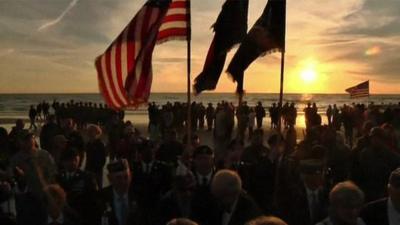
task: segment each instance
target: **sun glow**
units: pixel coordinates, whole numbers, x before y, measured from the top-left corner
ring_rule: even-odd
[[[306,83],[313,83],[311,82],[315,81],[316,77],[316,71],[315,71],[311,69],[306,69],[302,71],[300,75],[301,75],[302,80]]]
[[[307,84],[310,84],[315,82],[317,78],[317,70],[316,65],[317,63],[313,60],[308,60],[303,67],[300,72],[300,76],[302,81]]]

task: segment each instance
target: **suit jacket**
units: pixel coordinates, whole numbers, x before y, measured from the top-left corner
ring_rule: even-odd
[[[97,198],[96,194],[98,190],[98,186],[95,178],[93,174],[81,170],[77,170],[71,177],[68,177],[66,171],[62,171],[57,177],[57,181],[67,194],[67,201],[70,206],[78,213],[82,219],[82,224],[97,224],[101,213],[99,209],[100,204]]]
[[[231,218],[228,224],[229,225],[242,225],[249,221],[262,215],[263,215],[262,211],[257,205],[251,197],[244,192],[242,192],[239,196],[236,207],[232,213]],[[222,224],[222,219],[224,212],[220,209],[218,216],[217,221],[213,224],[218,225]]]
[[[389,199],[385,198],[367,204],[362,210],[360,215],[366,224],[367,225],[389,225],[388,214],[388,210],[387,203],[388,205],[388,200]]]
[[[294,186],[294,188],[290,188],[286,196],[287,200],[284,202],[288,203],[283,207],[280,215],[288,224],[305,225],[313,225],[327,217],[328,213],[328,195],[326,191],[322,190],[319,193],[318,199],[319,201],[318,210],[316,213],[315,219],[313,221],[311,218],[306,189],[304,185],[300,183],[300,184]]]
[[[100,193],[100,197],[102,201],[102,211],[104,212],[107,210],[108,206],[111,207],[111,212],[108,219],[109,223],[109,225],[122,225],[124,224],[119,224],[117,217],[116,210],[114,203],[114,192],[112,186],[108,186],[108,187],[103,188]],[[128,215],[127,224],[132,225],[140,225],[145,224],[141,221],[143,221],[143,214],[137,204],[136,198],[131,190],[128,194],[128,200],[129,208]]]
[[[199,179],[199,175],[196,170],[192,170],[194,176],[196,181],[196,186],[193,193],[191,206],[192,208],[192,219],[200,224],[205,225],[213,225],[212,222],[216,220],[217,215],[216,200],[212,194],[210,188],[211,181],[214,175],[214,171],[211,175],[207,185],[200,184],[198,183]]]

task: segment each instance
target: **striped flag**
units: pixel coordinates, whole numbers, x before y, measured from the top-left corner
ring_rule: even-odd
[[[191,35],[190,24],[190,0],[172,0],[172,1],[165,17],[164,18],[158,34],[157,41],[158,44],[171,40],[189,40]]]
[[[355,86],[349,88],[345,90],[345,91],[349,93],[351,98],[368,97],[369,95],[369,81],[365,81]]]
[[[169,0],[148,0],[122,32],[112,43],[103,54],[97,57],[95,61],[95,65],[98,73],[99,87],[104,99],[108,106],[114,109],[121,109],[129,107],[136,107],[143,103],[147,102],[150,94],[152,79],[152,54],[157,41],[173,39],[174,35],[178,37],[183,37],[182,32],[173,32],[182,29],[175,29],[176,24],[174,18],[179,21],[179,17],[175,17],[167,19],[169,14],[174,15],[171,11],[178,11],[171,8],[178,2],[186,2],[187,0]],[[164,39],[158,38],[161,33],[167,34],[162,36]]]

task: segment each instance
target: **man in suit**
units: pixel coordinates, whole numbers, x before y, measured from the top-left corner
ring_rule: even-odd
[[[137,204],[136,198],[132,191],[131,185],[132,177],[129,167],[127,159],[121,159],[116,161],[112,162],[107,165],[108,174],[108,178],[110,182],[110,186],[106,187],[101,190],[100,196],[102,200],[103,210],[105,212],[102,219],[107,221],[109,225],[126,225],[128,224],[133,225],[138,224],[142,224],[142,214]],[[109,209],[111,211],[108,213]]]
[[[300,178],[298,182],[294,181],[288,188],[288,193],[284,196],[279,196],[281,204],[280,203],[279,213],[289,224],[304,225],[313,225],[327,216],[327,195],[324,186],[324,181],[323,164],[322,160],[310,158],[312,159],[305,159],[300,161],[299,169],[300,171]]]
[[[198,147],[194,150],[192,159],[193,165],[192,171],[196,184],[193,195],[192,199],[193,217],[199,224],[205,225],[209,224],[212,211],[214,200],[210,190],[210,186],[212,179],[214,175],[214,151],[209,146],[203,145]]]
[[[170,166],[165,163],[155,159],[156,144],[152,141],[145,140],[138,146],[137,161],[132,163],[132,178],[134,186],[132,187],[134,192],[137,197],[137,202],[139,207],[142,208],[146,215],[148,225],[154,215],[154,209],[158,204],[161,198],[171,187],[172,179]]]
[[[363,208],[361,212],[361,216],[367,225],[391,225],[400,224],[400,168],[398,168],[392,172],[389,179],[388,190],[389,197],[385,198],[369,203]]]
[[[243,166],[240,168],[239,172],[243,181],[243,185],[244,189],[248,191],[249,195],[253,197],[259,206],[263,209],[265,213],[271,212],[271,208],[272,204],[274,189],[275,177],[275,173],[273,164],[269,157],[271,151],[264,144],[264,133],[262,129],[258,129],[254,131],[254,132],[250,146],[246,147],[242,155]]]
[[[65,191],[67,195],[67,202],[75,211],[79,213],[82,220],[82,225],[89,225],[99,223],[98,219],[102,213],[99,210],[99,204],[96,198],[96,194],[98,190],[98,185],[95,178],[94,174],[79,169],[80,159],[79,152],[75,149],[71,148],[62,153],[61,157],[61,161],[63,170],[60,171],[57,177],[57,180],[60,185]]]
[[[219,206],[218,214],[216,220],[213,224],[218,225],[242,225],[248,221],[262,215],[262,212],[252,198],[245,193],[242,189],[242,182],[239,176],[236,172],[229,170],[219,170],[215,175],[212,182],[211,186],[211,190],[217,201],[217,205]]]

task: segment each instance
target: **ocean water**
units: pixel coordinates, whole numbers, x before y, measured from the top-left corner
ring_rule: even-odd
[[[76,102],[85,102],[104,103],[100,94],[92,93],[94,94],[0,94],[0,124],[2,119],[28,118],[28,112],[30,105],[36,105],[40,102],[45,101],[51,103],[55,100],[62,102],[66,102],[73,100]],[[323,113],[329,104],[336,104],[341,107],[343,104],[362,103],[374,102],[376,104],[398,104],[400,101],[400,95],[372,95],[368,98],[352,99],[346,94],[284,94],[284,102],[294,102],[301,116],[302,110],[308,102],[316,102],[320,112]],[[216,103],[223,100],[237,104],[238,100],[237,96],[232,93],[206,93],[198,96],[192,96],[192,101],[201,102],[205,104],[210,102],[216,105]],[[279,98],[279,94],[254,93],[249,93],[244,96],[244,101],[247,101],[250,106],[256,105],[259,100],[265,106],[270,106],[273,102],[277,102]],[[168,102],[172,103],[176,101],[182,102],[186,102],[186,93],[153,93],[150,97],[150,102],[154,101],[158,104],[164,104]],[[147,121],[147,106],[144,105],[135,110],[126,110],[126,119],[143,123]]]

